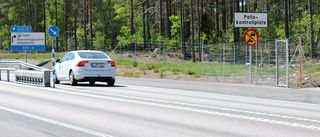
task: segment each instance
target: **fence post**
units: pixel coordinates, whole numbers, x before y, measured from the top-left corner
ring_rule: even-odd
[[[136,48],[137,40],[135,38],[135,53],[134,58],[135,56],[135,62],[136,60]]]
[[[149,56],[149,63],[151,60],[151,58],[150,47],[151,49],[150,44],[150,39],[148,39],[148,44]]]
[[[203,50],[203,45],[202,43],[201,52],[201,58],[202,72],[202,82],[204,82],[204,73],[203,60],[204,53]]]
[[[220,73],[223,72],[223,52],[221,47],[220,46],[220,50],[221,58],[220,56],[221,62],[220,60],[221,64],[220,62],[221,65],[221,68]]]
[[[286,67],[287,65],[286,70],[286,74],[287,72],[286,76],[287,80],[286,78],[287,86],[288,89],[289,87],[289,40],[287,37],[286,42],[286,65],[287,63]]]
[[[275,42],[276,46],[275,44],[276,48],[275,46],[276,54],[276,87],[280,86],[279,85],[279,75],[278,62],[278,43],[276,38]]]
[[[248,63],[248,58],[247,60],[248,56],[248,46],[244,46],[246,47],[246,55],[245,53],[246,62],[244,63]],[[247,71],[247,67],[248,69],[247,65],[245,65],[246,67],[246,73]],[[251,62],[250,61],[250,63],[251,63]]]
[[[165,40],[163,41],[164,45],[164,50],[163,48],[164,52],[163,51],[164,54],[164,63],[166,60],[166,55],[165,51],[166,49]]]
[[[258,54],[257,48],[258,50],[257,46],[258,48],[258,43],[256,39],[256,46],[255,44],[256,48],[256,84],[258,84],[258,57],[257,52]]]
[[[234,44],[234,69],[233,67],[234,75],[234,85],[235,83],[235,66],[236,60],[235,62],[236,58],[236,53],[235,55],[236,49],[236,44]]]
[[[181,44],[181,64],[183,67],[183,42],[181,42],[180,46]],[[203,52],[203,51],[202,50],[202,52]]]
[[[249,55],[250,57],[250,64],[249,62],[250,66],[250,84],[252,84],[252,46],[249,47],[250,52],[249,50],[250,54]]]
[[[301,37],[299,37],[299,62],[301,63],[299,63],[300,71],[300,88],[302,88],[302,68],[300,67],[304,64],[301,64],[302,63],[301,56]]]
[[[121,43],[121,39],[120,42],[120,46],[119,44],[120,48],[119,46],[120,50],[120,59],[122,59],[122,54]]]
[[[267,67],[270,67],[270,53],[271,55],[270,50],[270,41],[268,41],[268,56],[269,66]]]
[[[260,79],[264,78],[263,77],[263,64],[264,66],[263,61],[263,57],[262,46],[260,46],[261,52],[260,57],[261,55],[261,65],[260,66],[261,70]]]
[[[225,43],[223,43],[223,81],[225,84]]]

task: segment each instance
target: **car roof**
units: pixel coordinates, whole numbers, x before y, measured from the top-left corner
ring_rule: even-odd
[[[75,50],[73,51],[70,52],[101,52],[103,51],[91,50]]]

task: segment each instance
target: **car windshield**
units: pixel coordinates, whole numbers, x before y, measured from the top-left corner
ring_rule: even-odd
[[[108,56],[107,57],[104,53],[98,52],[79,52],[78,54],[81,58],[86,59],[109,59]]]

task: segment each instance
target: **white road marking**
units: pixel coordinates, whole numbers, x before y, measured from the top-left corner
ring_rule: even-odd
[[[17,114],[21,115],[38,120],[50,123],[56,125],[71,129],[79,131],[92,135],[102,137],[113,137],[113,136],[99,132],[92,130],[84,128],[69,124],[65,123],[50,119],[35,115],[28,113],[13,109],[1,106],[0,105],[0,109],[3,110],[11,112]]]
[[[149,101],[157,102],[162,103],[167,103],[179,105],[183,105],[187,106],[204,108],[220,110],[227,111],[243,113],[250,114],[265,116],[281,118],[285,119],[289,119],[303,121],[318,123],[320,123],[320,120],[310,119],[299,117],[286,116],[282,115],[272,114],[260,112],[249,111],[237,109],[233,109],[221,107],[208,106],[204,105],[193,104],[180,102],[170,101],[155,99],[147,98],[143,97],[139,97],[123,95],[111,93],[106,93],[93,91],[89,91],[80,89],[76,89],[68,88],[64,87],[64,89],[79,91],[79,90],[82,92],[99,94],[104,95],[115,96],[125,98],[135,99]],[[163,91],[162,89],[158,89],[157,91]],[[137,89],[141,89],[139,86]]]
[[[88,94],[89,93],[93,93],[104,94],[106,95],[111,93],[106,93],[96,92],[90,91],[90,92],[82,90],[81,91],[87,93],[72,92],[60,89],[55,88],[47,88],[47,90],[51,90],[51,91],[69,94],[77,95],[96,98],[103,99],[118,101],[130,103],[140,104],[159,107],[166,108],[181,110],[185,111],[201,113],[206,114],[221,116],[232,118],[236,118],[241,119],[255,121],[273,124],[283,125],[286,126],[297,127],[307,129],[316,130],[320,131],[320,126],[310,125],[300,124],[298,123],[288,122],[277,120],[272,120],[264,118],[246,116],[242,115],[229,113],[225,113],[213,111],[197,109],[185,107],[176,106],[172,105],[167,105],[156,103],[146,102],[142,101],[138,101],[113,97],[109,97],[96,95]],[[270,114],[258,112],[242,111],[236,109],[220,108],[220,110],[224,110],[236,112],[250,113],[259,115],[263,115],[275,117],[286,118],[292,118],[296,120],[304,120],[315,122],[320,122],[317,120],[313,120],[302,118],[297,118],[293,117]],[[192,104],[176,102],[160,100],[157,101],[160,102],[180,104],[205,108],[217,108],[215,107],[205,106]],[[144,98],[128,96],[129,97],[135,99],[147,99],[149,98]],[[44,87],[39,87],[27,86],[30,88],[42,88]],[[155,99],[154,99],[150,99],[148,100],[155,101]],[[118,95],[123,97],[125,96],[123,95]],[[67,88],[66,88],[68,90],[72,90]],[[24,85],[22,86],[26,86],[28,85]],[[77,89],[75,90],[79,90],[81,89]],[[71,89],[74,90],[76,89]]]

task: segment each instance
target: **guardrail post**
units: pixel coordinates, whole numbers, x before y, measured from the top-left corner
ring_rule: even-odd
[[[51,71],[44,71],[43,80],[44,87],[50,87],[50,75]]]
[[[10,80],[10,73],[8,69],[7,71],[7,82],[11,81]]]

